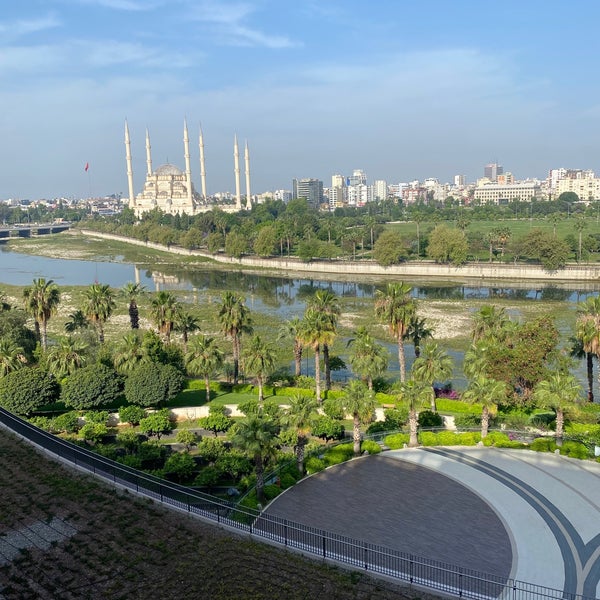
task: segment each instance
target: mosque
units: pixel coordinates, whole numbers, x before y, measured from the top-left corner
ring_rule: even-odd
[[[201,129],[199,139],[200,163],[202,194],[196,191],[192,182],[188,129],[185,120],[183,133],[185,172],[181,171],[177,166],[167,163],[153,171],[149,133],[146,129],[146,178],[142,191],[135,197],[134,190],[130,135],[127,120],[125,126],[125,136],[126,158],[129,198],[129,206],[138,218],[146,212],[151,211],[157,208],[168,214],[176,215],[185,213],[190,216],[211,210],[214,206],[207,195],[203,135]],[[235,206],[221,206],[223,210],[239,211],[243,210],[240,182],[239,152],[237,136],[234,136],[234,170],[236,189]],[[249,151],[247,142],[245,146],[246,209],[252,209],[250,182]]]

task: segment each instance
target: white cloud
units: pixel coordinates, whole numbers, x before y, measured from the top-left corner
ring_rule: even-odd
[[[13,40],[31,34],[58,27],[61,25],[61,21],[56,17],[52,15],[31,19],[25,19],[8,22],[0,22],[0,34],[4,40]]]

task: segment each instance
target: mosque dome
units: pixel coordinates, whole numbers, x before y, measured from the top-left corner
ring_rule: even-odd
[[[155,174],[158,175],[183,175],[183,173],[180,169],[175,166],[171,164],[167,163],[157,168]]]

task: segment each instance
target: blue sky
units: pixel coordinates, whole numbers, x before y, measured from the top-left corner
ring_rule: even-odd
[[[445,182],[460,172],[472,180],[482,175],[484,163],[496,159],[517,177],[545,177],[549,168],[600,168],[600,103],[598,69],[600,4],[592,0],[463,1],[347,0],[30,0],[3,3],[0,26],[0,198],[30,198],[127,193],[123,132],[126,117],[131,131],[136,193],[142,187],[145,170],[145,127],[150,131],[154,167],[168,160],[183,168],[182,123],[186,117],[191,137],[192,172],[196,188],[200,188],[197,138],[200,124],[204,133],[208,192],[234,191],[233,137],[249,141],[253,193],[290,187],[292,177],[318,177],[329,186],[331,174],[364,168],[370,181],[384,178],[390,183],[435,177]]]

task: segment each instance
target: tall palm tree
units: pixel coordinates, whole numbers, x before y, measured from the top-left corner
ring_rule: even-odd
[[[74,333],[79,330],[83,330],[88,329],[90,324],[85,314],[81,309],[77,309],[77,310],[69,314],[69,320],[65,324],[65,331],[68,333]]]
[[[200,323],[198,317],[185,310],[181,309],[176,312],[174,324],[174,330],[182,334],[183,348],[184,354],[187,354],[189,334],[198,331],[200,328]]]
[[[84,290],[84,304],[82,309],[87,318],[92,322],[97,331],[99,343],[104,343],[104,325],[111,315],[116,306],[110,286],[106,284],[94,283]]]
[[[159,332],[169,343],[171,333],[173,329],[178,309],[178,303],[174,294],[168,291],[158,291],[151,300],[151,310],[154,321],[156,324]]]
[[[260,503],[264,502],[264,472],[265,466],[269,458],[275,454],[277,440],[276,433],[277,429],[275,425],[269,418],[258,415],[253,415],[241,420],[236,423],[234,433],[231,440],[233,445],[252,457],[255,465],[256,481],[256,490],[257,498]]]
[[[473,315],[473,321],[472,340],[475,342],[490,335],[496,338],[502,337],[503,330],[506,328],[510,320],[503,307],[499,308],[493,305],[484,305]]]
[[[273,372],[275,361],[275,351],[268,345],[256,334],[250,341],[244,353],[243,361],[245,373],[253,374],[256,378],[259,389],[258,400],[260,404],[264,401],[264,383],[269,374]]]
[[[375,314],[388,328],[391,335],[396,339],[398,348],[398,356],[400,371],[400,379],[403,383],[406,379],[406,361],[403,341],[410,323],[414,316],[416,311],[416,302],[409,296],[412,289],[408,284],[401,283],[388,283],[387,287],[385,291],[377,290],[375,304]]]
[[[139,311],[137,302],[139,298],[145,291],[145,286],[139,283],[128,282],[123,287],[121,291],[124,296],[128,299],[129,305],[128,310],[131,329],[139,329]]]
[[[0,378],[22,367],[27,363],[24,353],[24,349],[9,339],[4,338],[0,338]]]
[[[314,311],[323,315],[327,320],[332,334],[330,340],[322,343],[323,358],[325,370],[325,387],[328,391],[331,386],[331,373],[329,355],[329,345],[332,343],[336,333],[337,325],[341,310],[337,296],[331,292],[326,290],[318,290],[312,298],[307,302],[307,311]]]
[[[340,399],[340,403],[344,411],[352,415],[353,421],[353,448],[355,456],[360,454],[361,438],[361,433],[360,428],[361,424],[367,424],[373,420],[375,405],[375,400],[373,392],[369,390],[365,384],[359,380],[351,380],[345,390],[344,394]]]
[[[415,360],[412,366],[413,379],[430,387],[431,397],[430,395],[431,410],[436,412],[436,408],[434,382],[437,380],[447,379],[452,375],[453,369],[453,360],[444,350],[440,348],[436,342],[427,342],[420,357]]]
[[[353,371],[367,382],[368,390],[373,391],[373,379],[382,375],[387,370],[389,359],[389,354],[386,348],[380,344],[378,344],[365,327],[360,327],[356,332],[355,337],[348,341],[347,346],[352,346],[352,351],[350,355],[349,361]]]
[[[419,316],[415,314],[409,323],[409,324],[405,337],[413,342],[415,356],[417,359],[420,355],[421,342],[433,337],[433,329],[427,325],[427,319]]]
[[[281,325],[279,329],[277,340],[279,341],[288,339],[292,339],[294,344],[293,350],[295,365],[295,377],[299,377],[301,374],[301,367],[303,351],[303,345],[300,337],[300,333],[302,322],[298,317],[294,317]]]
[[[123,375],[130,373],[140,364],[147,363],[151,361],[147,351],[147,347],[143,344],[140,335],[137,330],[133,330],[125,334],[117,344],[113,353],[113,364],[116,371]]]
[[[326,343],[331,343],[333,336],[330,325],[330,321],[327,316],[321,313],[313,311],[307,311],[303,320],[300,332],[300,338],[303,344],[313,349],[315,356],[315,388],[316,398],[319,403],[321,402],[321,371],[320,367],[321,351],[322,345]]]
[[[488,433],[490,416],[494,414],[497,408],[497,404],[506,398],[506,384],[491,378],[488,378],[483,375],[479,375],[470,381],[468,386],[462,397],[466,401],[472,403],[479,403],[482,405],[481,424],[481,439],[485,438]]]
[[[471,345],[464,355],[463,364],[463,371],[468,379],[474,378],[480,375],[487,375],[490,364],[489,351],[491,346],[494,342],[486,339],[482,339],[472,344]]]
[[[58,286],[51,280],[47,280],[43,278],[34,279],[32,285],[27,287],[23,291],[23,296],[26,310],[34,319],[36,335],[41,342],[42,349],[45,351],[47,347],[47,324],[52,315],[56,312],[61,298]]]
[[[239,362],[241,354],[241,338],[243,333],[252,334],[252,323],[249,310],[245,303],[245,298],[236,292],[226,291],[222,297],[222,303],[219,312],[219,318],[223,332],[228,337],[232,340],[234,369],[233,376],[234,383],[238,383],[239,373]]]
[[[285,427],[296,430],[297,436],[297,442],[295,447],[298,472],[304,474],[304,450],[307,442],[313,420],[318,416],[318,404],[315,398],[302,394],[296,393],[290,397],[289,406],[286,410],[281,419],[281,423]]]
[[[575,334],[577,339],[581,342],[583,350],[586,354],[588,382],[588,399],[593,402],[593,385],[589,384],[590,380],[593,380],[593,355],[600,359],[600,296],[589,297],[582,303],[578,306],[578,315],[575,328]]]
[[[80,340],[68,336],[60,338],[57,345],[51,347],[48,353],[47,360],[47,364],[50,372],[59,380],[71,374],[79,368],[85,366],[87,359],[86,352],[88,345]]]
[[[214,337],[200,334],[192,337],[185,358],[187,369],[190,374],[204,378],[206,394],[206,401],[210,402],[210,379],[223,364],[224,354]]]
[[[418,425],[418,410],[423,406],[430,401],[430,392],[429,387],[411,378],[409,381],[401,383],[398,396],[399,400],[407,405],[408,409],[409,437],[409,446],[414,447],[418,445],[418,439],[417,435]]]
[[[581,388],[574,376],[556,371],[545,380],[540,381],[535,388],[533,396],[534,400],[542,407],[554,410],[556,414],[556,436],[558,439],[562,438],[564,426],[564,412],[567,407],[572,404],[580,401],[581,397]]]

